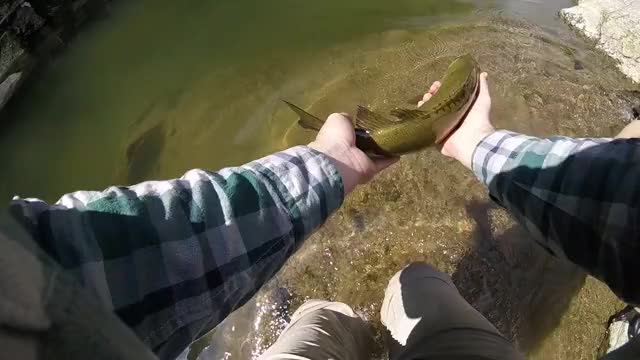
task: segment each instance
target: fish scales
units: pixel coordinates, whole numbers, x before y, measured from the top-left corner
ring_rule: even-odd
[[[443,141],[460,123],[475,100],[479,91],[479,80],[480,68],[471,55],[464,55],[454,60],[448,67],[439,90],[425,105],[418,109],[396,109],[390,112],[390,117],[378,114],[364,107],[358,107],[355,124],[356,128],[356,145],[362,150],[370,154],[386,156],[395,156],[418,151]],[[319,130],[324,122],[293,104],[286,102],[300,117],[299,123],[303,128]]]

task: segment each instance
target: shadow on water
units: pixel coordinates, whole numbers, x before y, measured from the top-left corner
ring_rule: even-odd
[[[145,131],[136,139],[126,147],[126,162],[128,169],[126,177],[128,183],[131,184],[147,180],[154,170],[162,151],[164,145],[165,135],[163,124],[159,123]]]
[[[452,278],[464,298],[494,324],[502,334],[512,341],[525,353],[532,353],[541,343],[560,323],[561,317],[567,310],[573,297],[579,292],[585,281],[585,273],[573,264],[553,257],[535,243],[521,226],[516,225],[499,234],[495,234],[490,212],[499,208],[494,203],[486,201],[475,201],[467,204],[467,214],[476,222],[476,229],[472,237],[474,245],[467,255],[462,258]]]
[[[137,117],[135,122],[130,125],[127,134],[127,138],[124,147],[124,168],[120,171],[125,172],[119,177],[128,184],[132,184],[152,179],[157,171],[167,142],[169,138],[175,135],[175,128],[171,126],[170,120],[170,111],[175,105],[175,99],[179,96],[179,92],[170,96],[164,96],[161,100],[151,102]]]

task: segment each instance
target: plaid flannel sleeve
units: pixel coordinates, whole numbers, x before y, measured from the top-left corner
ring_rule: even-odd
[[[13,199],[11,210],[14,216],[51,257],[93,291],[104,305],[116,312],[160,358],[172,358],[178,355],[190,342],[214,327],[230,313],[248,300],[274,275],[301,244],[344,201],[342,178],[326,156],[307,147],[300,146],[266,157],[241,167],[224,169],[218,172],[191,170],[178,180],[147,182],[129,187],[112,187],[102,192],[81,191],[65,195],[54,206],[35,199]]]
[[[640,139],[576,139],[561,137],[542,139],[505,131],[498,131],[483,140],[473,154],[472,167],[475,174],[488,188],[492,198],[511,212],[524,227],[531,233],[536,241],[551,253],[569,259],[609,285],[618,296],[633,304],[640,304],[640,279],[637,275],[637,262],[640,257],[640,185]]]

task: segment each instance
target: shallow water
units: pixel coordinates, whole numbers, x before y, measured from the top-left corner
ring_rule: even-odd
[[[489,201],[482,186],[458,164],[445,159],[432,149],[404,158],[371,184],[358,190],[346,201],[345,205],[284,269],[272,284],[273,289],[287,288],[291,294],[291,309],[310,298],[330,299],[350,304],[377,329],[379,340],[383,339],[378,313],[388,279],[411,261],[426,261],[451,274],[463,295],[533,359],[589,359],[594,357],[604,338],[607,319],[620,304],[607,288],[571,265],[547,255],[501,210]],[[569,33],[555,34],[521,22],[495,17],[485,19],[475,16],[463,25],[450,24],[426,31],[390,31],[358,41],[362,52],[356,57],[351,51],[347,68],[356,69],[328,82],[326,87],[296,100],[318,114],[327,114],[335,103],[359,101],[381,111],[391,108],[439,77],[453,56],[463,51],[471,52],[484,70],[489,71],[494,104],[492,117],[497,126],[540,136],[559,134],[580,137],[612,136],[621,129],[629,114],[624,110],[623,89],[633,87],[615,71],[610,61],[587,47]],[[261,341],[225,346],[218,345],[216,349],[241,349],[233,354],[242,358],[259,352],[270,343],[278,332],[267,312],[253,320]],[[259,314],[275,303],[266,291],[264,297],[248,307],[248,313],[257,308]],[[293,127],[288,140],[312,135]],[[584,66],[585,70],[575,71],[577,60]],[[246,339],[256,339],[251,333]]]
[[[37,196],[53,201],[64,192],[178,176],[193,166],[212,169],[241,163],[276,150],[308,141],[313,135],[295,127],[295,117],[279,101],[286,97],[323,117],[333,111],[352,111],[358,103],[383,111],[406,102],[440,77],[451,58],[470,51],[489,73],[494,104],[493,119],[497,126],[536,135],[611,136],[622,128],[627,115],[623,90],[633,89],[609,61],[572,34],[554,16],[562,2],[542,1],[445,2],[409,0],[300,3],[293,0],[193,2],[187,7],[173,2],[141,0],[116,6],[111,16],[87,30],[13,102],[1,121],[0,152],[5,174],[0,181],[0,196]],[[193,348],[190,358],[211,342],[203,358],[249,358],[269,346],[286,322],[286,317],[305,299],[318,298],[347,302],[372,323],[382,340],[377,314],[388,279],[410,261],[427,261],[452,275],[462,294],[525,352],[538,359],[593,359],[603,338],[606,320],[620,305],[605,287],[566,263],[549,257],[536,246],[505,212],[490,203],[483,188],[466,170],[431,150],[405,157],[371,184],[356,191],[321,231],[314,235],[263,293]]]

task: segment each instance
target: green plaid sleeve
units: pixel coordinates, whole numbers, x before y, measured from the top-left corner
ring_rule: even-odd
[[[72,273],[87,287],[91,289],[106,307],[113,310],[161,358],[174,358],[192,341],[214,327],[230,313],[251,298],[263,284],[271,278],[309,235],[322,224],[343,202],[343,186],[341,176],[326,156],[307,147],[296,147],[235,168],[229,168],[216,172],[192,170],[179,179],[169,181],[147,182],[129,187],[113,187],[101,192],[82,191],[64,195],[54,206],[35,199],[14,199],[11,211],[44,250],[65,269]]]
[[[609,285],[618,296],[635,305],[640,304],[640,286],[637,282],[637,260],[640,256],[640,166],[640,139],[576,139],[561,137],[542,139],[505,131],[499,131],[484,139],[475,150],[472,162],[473,172],[488,188],[492,198],[507,209],[530,232],[540,245],[556,256],[566,257]]]

